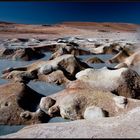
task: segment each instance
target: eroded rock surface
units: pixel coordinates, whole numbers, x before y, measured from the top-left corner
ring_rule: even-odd
[[[139,119],[140,113],[140,108],[138,107],[133,109],[124,115],[121,115],[117,117],[104,118],[100,119],[96,119],[91,121],[83,120],[78,120],[69,122],[61,123],[55,123],[39,124],[28,126],[24,128],[16,133],[7,135],[5,136],[1,136],[0,138],[139,138],[140,136],[140,123]]]
[[[15,125],[22,124],[29,124],[40,123],[46,120],[47,120],[47,116],[42,112],[39,113],[41,114],[33,113],[37,110],[40,100],[43,96],[32,89],[23,83],[13,82],[14,83],[10,83],[2,85],[0,87],[0,124],[17,124]],[[44,114],[46,118],[44,120]]]
[[[126,112],[137,106],[134,102],[131,102],[128,98],[119,96],[116,95],[111,92],[105,90],[101,90],[101,88],[97,87],[95,87],[86,82],[79,80],[75,81],[68,84],[67,88],[60,92],[53,95],[51,95],[48,97],[44,97],[42,98],[39,106],[40,106],[40,109],[47,113],[50,117],[58,116],[58,115],[64,118],[71,119],[71,120],[84,119],[84,117],[87,119],[91,120],[91,117],[92,115],[93,117],[92,119],[94,119],[94,112],[91,111],[91,115],[89,113],[89,118],[88,119],[88,115],[83,115],[88,113],[85,113],[87,109],[92,107],[93,106],[98,107],[104,112],[102,115],[104,114],[105,117],[107,117],[119,115]],[[48,101],[49,99],[49,103]]]
[[[0,58],[7,59],[17,60],[21,60],[28,61],[38,59],[44,57],[44,54],[35,50],[36,49],[28,48],[21,48],[17,49],[7,48],[1,48],[0,51]]]
[[[58,85],[63,85],[61,84],[66,85],[71,81],[67,78],[66,77],[63,72],[64,71],[58,70],[55,71],[51,72],[52,73],[45,75],[46,74],[42,74],[38,75],[38,80],[43,81],[50,83],[54,83]]]
[[[140,75],[140,52],[138,49],[136,52],[127,58],[119,64],[116,66],[116,68],[127,67],[134,70],[135,71]]]
[[[69,55],[63,55],[52,60],[46,61],[38,61],[27,66],[23,67],[15,68],[11,68],[3,71],[3,76],[1,77],[8,79],[15,79],[20,81],[23,80],[28,81],[33,79],[37,79],[41,75],[46,75],[58,70],[61,70],[65,76],[67,78],[62,78],[65,79],[74,80],[75,78],[75,74],[81,70],[82,70],[89,67],[87,64],[79,60],[79,59],[72,55],[68,54]],[[60,72],[60,77],[58,74],[57,78],[61,77],[62,74]],[[52,82],[54,81],[52,78]],[[60,79],[56,79],[58,80]]]
[[[104,61],[97,57],[92,57],[94,58],[90,58],[85,61],[85,62],[90,63],[106,63]]]
[[[103,67],[105,68],[97,69],[86,69],[76,74],[76,78],[83,81],[84,82],[88,82],[90,85],[99,89],[107,90],[108,91],[112,91],[114,94],[123,96],[132,98],[136,98],[139,99],[140,97],[140,77],[137,72],[136,72],[132,70],[127,68],[115,69],[114,70]]]

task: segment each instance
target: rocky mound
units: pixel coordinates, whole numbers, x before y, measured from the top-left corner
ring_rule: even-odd
[[[116,68],[127,67],[134,70],[135,71],[140,75],[140,68],[139,70],[140,66],[140,51],[139,50],[127,58],[126,59],[116,66]]]
[[[8,79],[15,79],[15,80],[28,82],[30,80],[36,79],[41,76],[42,77],[42,75],[46,75],[51,73],[57,70],[61,70],[67,79],[72,80],[76,79],[75,78],[75,74],[81,70],[82,70],[89,67],[86,63],[82,62],[77,58],[75,56],[68,54],[70,55],[63,55],[52,60],[46,61],[38,61],[27,66],[23,67],[15,68],[11,68],[3,71],[3,74],[5,74],[1,77]],[[41,79],[43,79],[42,78],[38,78]]]
[[[43,57],[44,57],[44,53],[43,55],[42,53],[35,50],[31,48],[21,48],[17,49],[5,48],[1,48],[0,51],[0,58],[7,59],[18,60],[31,61],[29,60],[39,59]]]
[[[140,97],[139,92],[140,94],[140,77],[136,72],[132,70],[127,68],[115,69],[114,70],[103,67],[105,68],[97,69],[88,69],[81,71],[80,72],[76,74],[76,78],[83,81],[84,82],[88,82],[92,87],[96,87],[96,88],[105,90],[110,91],[112,91],[114,94],[127,97],[135,98],[139,99]]]
[[[12,82],[14,83],[10,83],[6,84],[0,86],[0,115],[1,113],[0,120],[0,124],[11,124],[9,125],[18,124],[29,124],[40,123],[46,120],[47,120],[47,115],[45,119],[43,117],[44,113],[42,112],[40,112],[40,114],[31,113],[33,114],[31,116],[30,112],[34,112],[37,110],[40,99],[44,96],[42,95],[41,95],[26,85],[22,83]]]
[[[85,62],[90,63],[106,63],[104,61],[97,57],[92,57],[94,58],[90,58],[86,60],[85,61]]]

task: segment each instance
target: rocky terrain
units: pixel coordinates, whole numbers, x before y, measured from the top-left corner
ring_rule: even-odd
[[[2,22],[0,24],[0,108],[0,122],[2,129],[5,126],[25,126],[24,128],[15,133],[4,135],[1,134],[0,138],[134,138],[139,138],[140,136],[139,130],[140,90],[140,48],[139,50],[140,40],[139,31],[140,25],[121,23],[70,22],[52,25],[27,25]],[[52,124],[50,120],[54,118],[61,118],[63,119],[61,123],[56,119]],[[48,85],[51,86],[49,90]]]

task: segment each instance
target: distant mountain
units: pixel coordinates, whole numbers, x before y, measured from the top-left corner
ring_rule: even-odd
[[[0,21],[0,24],[17,24],[13,22],[12,22]]]
[[[92,29],[96,29],[101,30],[99,29],[105,30],[109,29],[109,30],[113,29],[112,30],[129,31],[136,31],[139,27],[140,29],[140,24],[127,23],[123,23],[117,22],[119,23],[115,22],[62,22],[61,25],[73,27],[80,28],[84,28],[88,29],[86,28]]]

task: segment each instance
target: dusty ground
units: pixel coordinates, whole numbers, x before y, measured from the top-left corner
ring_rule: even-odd
[[[53,25],[45,25],[47,26],[41,25],[31,25],[13,24],[14,23],[8,24],[4,23],[0,23],[0,39],[5,38],[30,38],[32,37],[37,38],[54,39],[62,37],[71,36],[83,37],[90,38],[95,38],[93,37],[99,38],[103,38],[120,39],[129,38],[130,36],[135,39],[139,37],[138,30],[139,32],[140,26],[140,25],[131,24],[127,24],[119,23],[121,24],[115,23],[101,23],[87,22],[83,23],[75,22],[67,22],[65,23]]]

